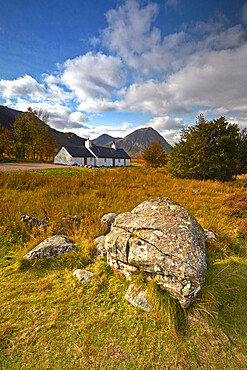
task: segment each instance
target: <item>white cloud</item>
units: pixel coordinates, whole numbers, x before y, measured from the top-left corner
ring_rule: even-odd
[[[149,121],[146,125],[146,126],[150,126],[160,132],[171,129],[178,130],[182,129],[184,127],[183,120],[182,118],[173,118],[169,116],[162,116],[158,117],[155,117],[150,120]]]
[[[131,57],[135,54],[140,55],[144,51],[149,50],[151,46],[160,41],[160,31],[156,28],[150,29],[152,21],[156,18],[158,11],[158,5],[154,3],[150,3],[144,7],[141,7],[139,3],[135,0],[128,0],[116,9],[111,10],[106,13],[106,17],[108,22],[108,26],[103,33],[106,44],[111,50],[118,51],[120,56],[124,57],[132,64]]]
[[[91,138],[89,139],[94,139],[98,138],[101,134],[105,134],[106,133],[114,137],[119,137],[123,138],[124,137],[133,131],[134,129],[132,124],[127,122],[123,122],[123,123],[117,126],[115,124],[114,126],[108,125],[88,125],[87,128],[82,128],[73,130],[78,136],[87,137]]]
[[[235,116],[227,115],[226,116],[227,121],[233,123],[238,124],[238,125],[241,130],[245,128],[247,128],[247,114],[245,115],[244,115],[241,113],[237,114],[233,115]]]
[[[127,67],[131,69],[134,76],[140,78],[157,78],[157,74],[161,73],[166,74],[181,67],[184,57],[180,58],[183,52],[186,56],[187,50],[184,50],[183,43],[185,40],[185,33],[181,31],[167,35],[163,38],[159,29],[153,25],[158,15],[159,8],[158,3],[150,2],[146,5],[142,5],[142,3],[135,0],[128,0],[116,9],[109,10],[106,14],[108,26],[102,33],[102,38],[105,45],[110,51],[116,53],[125,63]]]
[[[246,68],[247,52],[247,42],[236,50],[227,50],[199,53],[193,55],[185,68],[171,76],[167,82],[166,87],[169,91],[175,101],[180,101],[189,108],[199,106],[203,106],[212,108],[221,107],[228,111],[233,110],[245,109],[246,105],[247,83],[247,72]]]
[[[71,109],[68,107],[57,103],[51,104],[47,102],[37,103],[38,102],[30,103],[30,102],[20,98],[15,102],[8,101],[8,106],[14,109],[26,112],[28,107],[40,109],[48,116],[48,123],[50,127],[57,129],[61,131],[67,131],[71,129],[80,128],[85,128],[88,126],[84,124],[90,121],[90,118],[86,116],[80,112],[71,112]]]
[[[78,101],[82,101],[88,98],[102,98],[109,97],[114,89],[119,87],[122,81],[120,73],[121,61],[119,58],[112,56],[108,56],[101,53],[93,54],[90,52],[86,54],[70,60],[70,59],[65,62],[62,67],[63,72],[62,72],[60,80],[64,85],[76,94]]]
[[[12,80],[0,80],[0,93],[1,91],[3,97],[6,98],[11,98],[15,96],[17,97],[20,96],[25,96],[33,100],[37,100],[46,99],[49,95],[49,93],[45,87],[44,84],[39,84],[35,79],[28,75],[23,76],[19,78],[11,81]]]

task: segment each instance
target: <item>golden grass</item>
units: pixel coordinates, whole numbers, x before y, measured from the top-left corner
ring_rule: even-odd
[[[232,215],[225,202],[231,195],[246,193],[247,181],[244,177],[231,183],[174,179],[168,175],[165,168],[155,169],[138,166],[129,168],[107,169],[70,169],[8,173],[0,173],[0,367],[4,369],[49,369],[54,368],[77,369],[152,369],[243,368],[247,366],[246,340],[247,324],[247,275],[246,234],[240,232],[241,226],[246,220],[245,215]],[[209,268],[203,288],[187,311],[179,310],[175,301],[164,295],[151,282],[149,287],[156,305],[152,313],[148,314],[134,308],[123,298],[128,284],[122,276],[117,276],[104,260],[94,262],[95,251],[92,242],[94,238],[102,234],[100,219],[107,212],[127,212],[145,200],[158,196],[167,196],[188,209],[204,227],[212,230],[220,236],[219,241],[208,245],[207,258]],[[41,240],[55,233],[67,234],[77,244],[78,252],[46,261],[42,260],[32,263],[23,261],[22,256]],[[22,214],[48,219],[51,225],[46,232],[28,228],[19,221]],[[73,279],[72,274],[75,268],[87,268],[95,273],[94,281],[83,287]],[[80,226],[64,222],[63,216],[77,215],[84,219]],[[182,324],[188,314],[200,319],[188,327]],[[211,330],[204,326],[202,320],[206,320]]]

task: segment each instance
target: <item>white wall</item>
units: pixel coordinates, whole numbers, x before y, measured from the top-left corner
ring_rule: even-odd
[[[53,162],[57,164],[72,165],[73,165],[74,161],[73,157],[70,155],[64,147],[61,148],[61,149],[54,158],[54,160]]]
[[[131,162],[131,160],[129,159],[125,159],[125,166],[130,166]]]
[[[124,159],[115,159],[115,164],[116,168],[118,166],[124,166],[125,164]]]
[[[96,161],[96,165],[95,163],[96,167],[108,166],[107,167],[113,166],[113,159],[111,158],[97,158],[95,159]]]
[[[77,163],[75,164],[82,166],[80,165],[84,166],[84,157],[74,157],[74,163]],[[87,165],[95,166],[94,165],[95,161],[95,158],[93,158],[87,157]]]

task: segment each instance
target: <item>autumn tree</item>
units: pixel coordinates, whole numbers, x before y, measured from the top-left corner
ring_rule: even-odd
[[[195,125],[183,130],[181,134],[181,140],[171,149],[170,156],[170,172],[175,176],[181,178],[208,179],[217,179],[221,181],[231,180],[235,176],[241,173],[244,169],[243,163],[241,163],[240,155],[246,142],[246,134],[241,140],[241,134],[238,125],[227,122],[225,117],[208,121],[201,115]]]
[[[10,156],[12,144],[11,138],[11,134],[9,130],[7,128],[3,127],[1,127],[0,130],[0,157],[3,157],[3,154],[5,154],[8,156]]]
[[[14,124],[14,133],[16,149],[16,158],[43,159],[51,159],[54,154],[55,148],[57,144],[53,137],[52,133],[50,132],[48,126],[43,122],[47,122],[48,116],[43,114],[43,111],[40,109],[36,109],[28,108],[27,112],[17,116],[16,120]]]
[[[32,129],[32,122],[30,118],[30,116],[25,113],[18,115],[14,123],[13,128],[13,132],[15,141],[16,153],[16,157],[19,159],[24,159],[26,156],[28,151],[28,147],[31,145],[32,141],[33,134]]]
[[[160,141],[158,142],[154,141],[146,148],[143,154],[143,158],[149,166],[154,167],[160,167],[165,165],[167,161],[166,154],[163,147],[162,143]]]

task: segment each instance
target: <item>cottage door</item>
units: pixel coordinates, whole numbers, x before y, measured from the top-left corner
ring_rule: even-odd
[[[87,164],[87,158],[85,156],[84,161],[84,166],[88,165]]]

